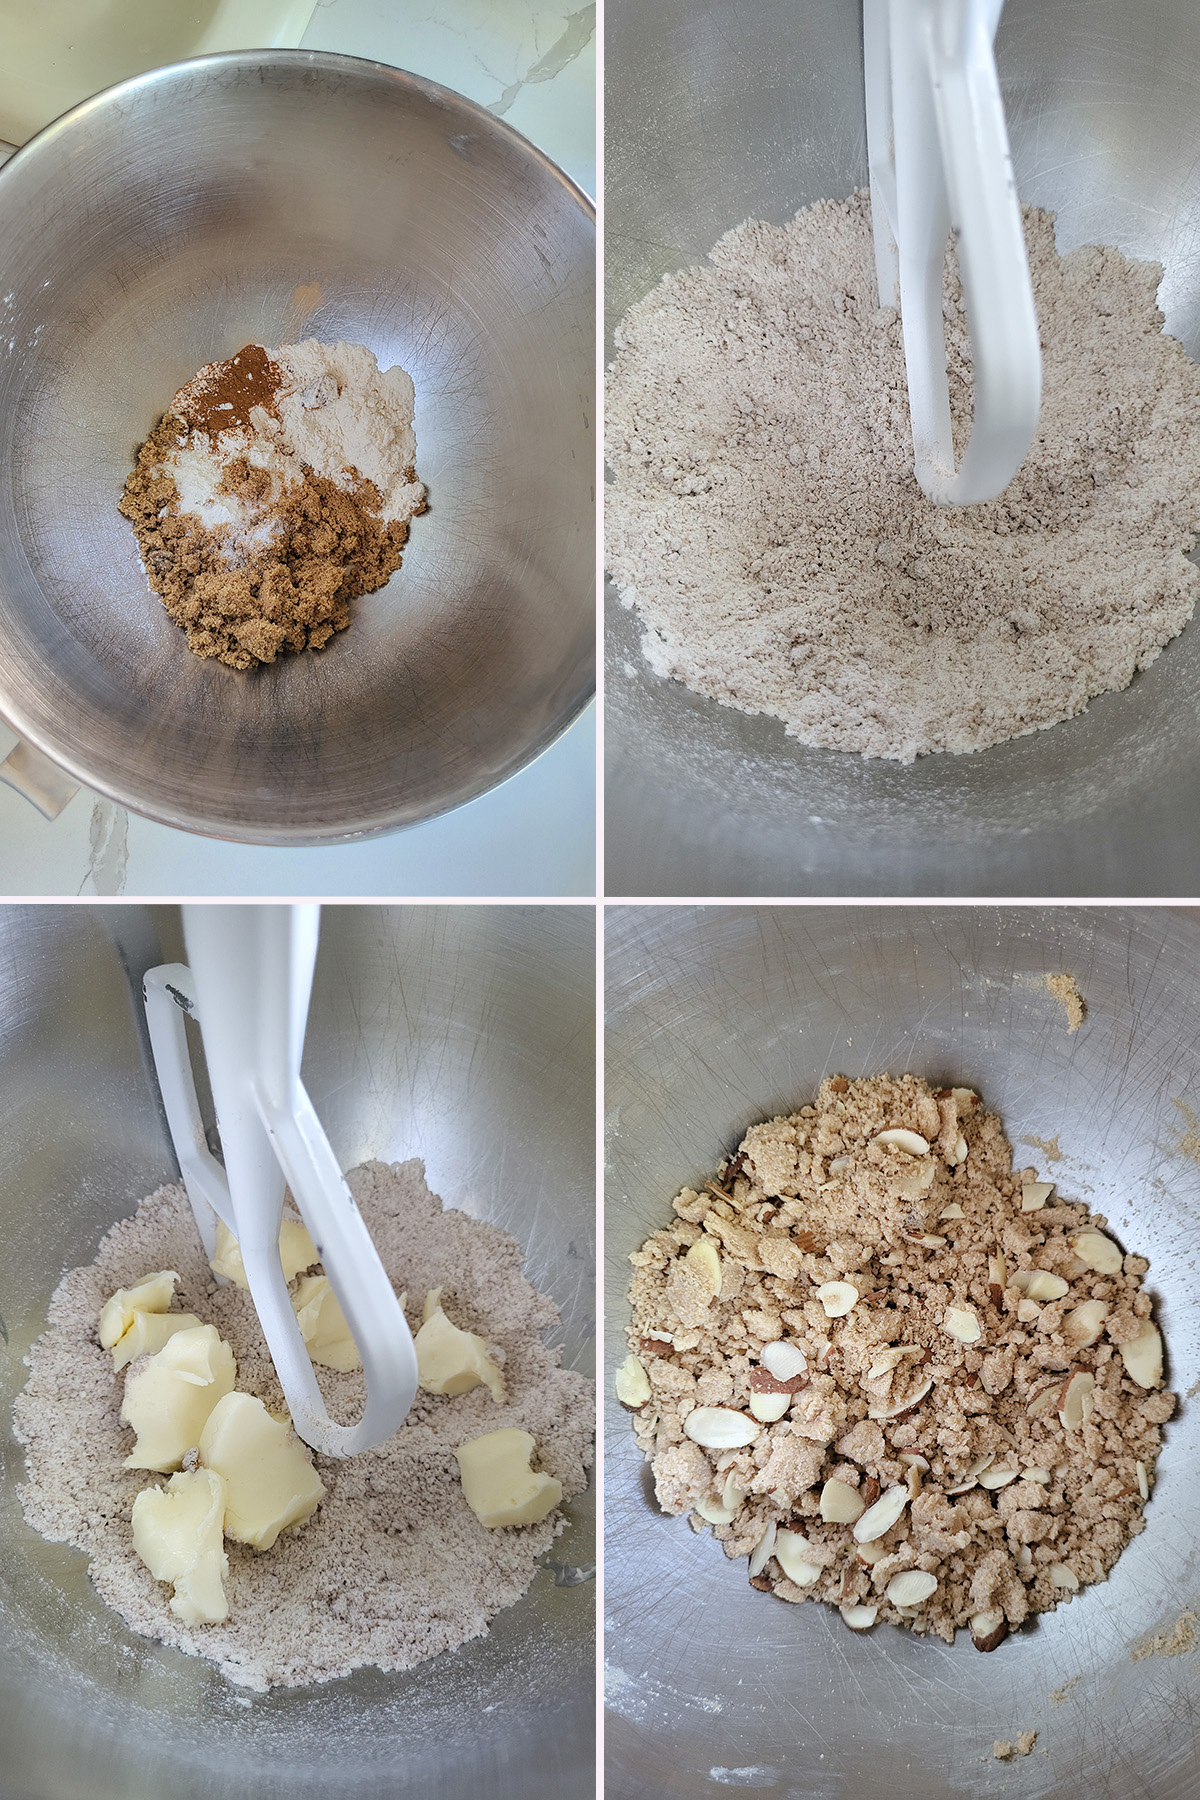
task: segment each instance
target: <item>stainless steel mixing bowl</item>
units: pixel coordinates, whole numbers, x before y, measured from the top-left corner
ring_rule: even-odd
[[[590,203],[542,154],[487,112],[438,85],[384,66],[334,55],[298,51],[231,53],[153,72],[109,90],[48,127],[0,173],[0,711],[22,737],[109,798],[173,825],[258,843],[308,843],[363,835],[424,819],[485,791],[546,747],[587,702],[594,666],[594,223]],[[365,344],[384,366],[401,362],[417,385],[418,468],[429,489],[429,513],[414,522],[403,567],[382,591],[354,602],[352,626],[326,649],[243,674],[195,657],[147,584],[130,527],[115,510],[137,446],[196,367],[255,340],[271,345],[306,335]]]
[[[594,1583],[583,1577],[595,1555],[589,1496],[569,1505],[570,1523],[522,1602],[497,1616],[490,1635],[399,1676],[368,1669],[327,1685],[251,1696],[230,1687],[211,1665],[132,1634],[90,1589],[82,1552],[46,1543],[23,1523],[15,1491],[25,1461],[5,1426],[0,1520],[0,1794],[11,1800],[294,1800],[294,1796],[440,1800],[589,1800],[594,1791]],[[342,1163],[423,1155],[431,1186],[448,1201],[510,1229],[526,1249],[529,1274],[561,1307],[564,1361],[585,1368],[594,1334],[594,931],[591,917],[571,908],[325,908],[305,1057],[305,1080]],[[22,1356],[45,1322],[46,1302],[63,1269],[91,1259],[100,1234],[176,1170],[145,1045],[139,994],[142,970],[184,953],[175,910],[96,906],[0,908],[0,1314],[0,1371],[5,1415],[25,1377]]]
[[[1123,1240],[1145,1253],[1168,1348],[1170,1385],[1183,1396],[1200,1375],[1200,1319],[1194,1270],[1200,1247],[1200,1172],[1193,1109],[1200,1113],[1200,915],[1065,909],[615,909],[608,914],[606,1262],[607,1386],[625,1349],[629,1252],[669,1214],[678,1186],[702,1179],[754,1121],[808,1101],[825,1072],[906,1071],[977,1087],[1023,1156],[1108,1217]],[[607,1405],[605,1564],[611,1800],[708,1800],[747,1788],[765,1800],[971,1800],[977,1796],[1190,1800],[1200,1789],[1200,1654],[1131,1661],[1131,1646],[1200,1604],[1200,1411],[1186,1398],[1170,1425],[1146,1524],[1105,1582],[983,1657],[961,1632],[953,1648],[884,1626],[854,1635],[830,1608],[784,1606],[748,1588],[745,1563],[727,1562],[718,1545],[659,1513],[625,1413]],[[1087,1020],[1073,1037],[1042,977],[1069,971],[1087,999]],[[992,1760],[993,1741],[1037,1729],[1035,1754],[1004,1768]],[[1058,1136],[1063,1158],[1051,1165],[1024,1141]],[[1050,1694],[1079,1677],[1057,1706]]]
[[[797,745],[778,722],[744,716],[649,675],[634,618],[612,603],[608,615],[605,740],[609,750],[607,892],[634,895],[805,894],[1192,895],[1200,891],[1200,628],[1193,624],[1123,693],[1098,698],[1081,717],[973,756],[931,755],[910,768]],[[606,15],[606,297],[610,326],[667,271],[701,262],[718,237],[750,215],[782,223],[805,204],[867,185],[859,0],[725,0],[711,7],[680,0],[612,0]],[[1021,198],[1057,210],[1059,248],[1100,241],[1166,266],[1160,300],[1168,327],[1195,356],[1200,346],[1200,14],[1188,0],[1007,0],[996,47]]]

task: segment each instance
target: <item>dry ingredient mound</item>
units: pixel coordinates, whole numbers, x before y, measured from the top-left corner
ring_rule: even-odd
[[[204,1259],[184,1189],[163,1187],[107,1233],[92,1264],[66,1273],[50,1302],[48,1328],[26,1358],[31,1373],[14,1407],[14,1433],[27,1449],[28,1480],[18,1491],[27,1522],[45,1537],[86,1550],[94,1587],[136,1632],[213,1660],[231,1681],[255,1689],[329,1681],[365,1664],[400,1671],[485,1633],[494,1614],[520,1599],[565,1521],[557,1511],[535,1526],[487,1530],[463,1499],[454,1449],[466,1439],[506,1426],[529,1431],[537,1441],[537,1461],[570,1498],[586,1487],[594,1414],[590,1381],[559,1366],[559,1355],[541,1340],[559,1322],[556,1306],[524,1278],[519,1244],[497,1227],[441,1205],[415,1160],[399,1166],[367,1163],[346,1177],[397,1291],[407,1289],[409,1322],[416,1331],[426,1290],[440,1285],[455,1320],[504,1351],[505,1402],[498,1407],[485,1386],[450,1399],[419,1391],[404,1425],[385,1445],[348,1460],[312,1455],[327,1492],[315,1514],[262,1555],[227,1539],[229,1619],[219,1624],[187,1626],[169,1610],[169,1586],[156,1582],[133,1549],[129,1514],[147,1473],[120,1467],[133,1438],[118,1416],[124,1387],[96,1336],[98,1310],[115,1290],[161,1268],[179,1271],[178,1304],[214,1324],[237,1356],[237,1385],[278,1411],[284,1400],[248,1292],[217,1283]],[[332,1417],[357,1417],[365,1395],[363,1374],[316,1371]]]
[[[1200,370],[1162,329],[1155,299],[1162,268],[1101,247],[1056,254],[1052,213],[1026,207],[1025,230],[1044,355],[1044,397],[1038,433],[1024,465],[997,501],[960,508],[935,507],[915,484],[900,318],[878,306],[868,197],[861,192],[842,202],[819,202],[782,227],[749,221],[720,239],[706,266],[671,275],[624,317],[607,388],[607,561],[624,603],[641,613],[644,653],[654,671],[741,711],[776,715],[801,742],[905,761],[936,750],[974,751],[1076,715],[1099,693],[1125,688],[1192,616],[1200,574],[1185,558],[1200,530]],[[949,387],[960,455],[971,411],[971,372],[960,288],[950,260],[944,290]]]
[[[150,585],[186,632],[189,649],[240,670],[272,661],[282,652],[321,648],[350,623],[350,601],[382,586],[399,567],[411,517],[425,510],[426,490],[415,474],[414,393],[411,378],[399,367],[380,372],[372,352],[360,346],[307,341],[270,351],[252,343],[224,362],[206,365],[180,391],[141,449],[119,505],[134,529]]]
[[[650,1396],[632,1418],[639,1446],[652,1461],[658,1504],[705,1530],[704,1512],[733,1514],[712,1527],[728,1558],[750,1557],[751,1583],[790,1603],[816,1599],[838,1607],[854,1629],[882,1619],[951,1641],[969,1623],[978,1648],[991,1649],[1029,1616],[1070,1601],[1077,1588],[1104,1579],[1129,1539],[1142,1530],[1164,1423],[1176,1408],[1175,1394],[1131,1380],[1121,1355],[1152,1318],[1143,1257],[1115,1252],[1112,1275],[1087,1266],[1071,1247],[1084,1231],[1103,1232],[1104,1219],[1035,1185],[1035,1170],[1015,1170],[1001,1123],[967,1088],[932,1090],[922,1079],[826,1079],[814,1104],[754,1127],[702,1193],[685,1188],[674,1201],[675,1224],[656,1231],[632,1257],[630,1348],[648,1377]],[[765,1346],[783,1343],[805,1356],[782,1416],[740,1447],[703,1447],[688,1431],[718,1437],[700,1408],[737,1414],[750,1433],[750,1396],[785,1393],[762,1360]],[[904,1506],[889,1530],[859,1542],[849,1515],[890,1495]],[[921,1570],[937,1586],[913,1603],[887,1598],[894,1579]],[[776,1554],[788,1531],[802,1539],[803,1585],[788,1577]],[[1058,1277],[1061,1298],[1034,1300],[1022,1291],[1033,1268]],[[825,1518],[821,1497],[829,1480],[853,1492],[840,1523]],[[1095,1384],[1070,1430],[1058,1412],[1068,1385],[1080,1390]],[[719,1253],[717,1295],[692,1246],[706,1240]],[[951,1335],[965,1314],[981,1328],[975,1342]],[[878,1134],[918,1133],[915,1155]],[[1095,1338],[1081,1343],[1078,1327],[1086,1318]]]

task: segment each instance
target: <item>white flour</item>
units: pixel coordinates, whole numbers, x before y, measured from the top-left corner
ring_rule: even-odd
[[[328,1493],[311,1520],[261,1555],[227,1539],[229,1619],[218,1625],[188,1626],[168,1610],[169,1587],[154,1580],[131,1546],[130,1512],[134,1496],[155,1477],[120,1467],[133,1439],[118,1417],[124,1383],[96,1338],[98,1308],[117,1289],[163,1267],[180,1271],[177,1305],[216,1325],[237,1356],[237,1386],[277,1410],[283,1399],[248,1293],[216,1282],[202,1256],[187,1198],[178,1186],[161,1189],[106,1235],[92,1264],[64,1275],[50,1304],[48,1329],[29,1352],[29,1379],[14,1408],[14,1431],[27,1450],[28,1481],[19,1491],[25,1518],[46,1538],[86,1549],[97,1592],[138,1632],[214,1660],[230,1680],[253,1689],[327,1681],[364,1664],[400,1670],[485,1633],[492,1615],[520,1599],[564,1522],[560,1512],[529,1528],[486,1530],[465,1505],[453,1450],[466,1439],[507,1425],[527,1430],[537,1439],[539,1466],[562,1482],[566,1499],[585,1488],[594,1417],[591,1382],[563,1368],[541,1339],[558,1321],[557,1309],[521,1273],[521,1247],[504,1231],[443,1206],[427,1189],[419,1162],[393,1167],[370,1162],[347,1177],[395,1286],[407,1288],[409,1324],[417,1326],[426,1289],[444,1284],[443,1300],[455,1322],[503,1348],[506,1400],[498,1407],[484,1386],[450,1399],[420,1392],[402,1429],[381,1448],[347,1460],[313,1456]],[[317,1371],[332,1416],[353,1419],[362,1408],[363,1377]]]
[[[935,508],[914,482],[900,321],[877,305],[868,197],[811,206],[783,228],[750,221],[723,237],[705,266],[670,276],[624,318],[607,390],[607,454],[613,473],[606,530],[609,566],[626,605],[638,607],[651,668],[733,708],[776,715],[803,742],[907,761],[933,750],[973,751],[1078,714],[1097,693],[1123,688],[1191,618],[1200,574],[1184,558],[1200,531],[1200,370],[1162,329],[1154,298],[1162,270],[1109,249],[1081,248],[1060,259],[1054,248],[1052,215],[1028,208],[1025,227],[1044,350],[1044,399],[1038,435],[1024,466],[999,500],[966,508]],[[945,295],[950,386],[960,455],[970,408],[970,366],[957,280],[948,272]]]

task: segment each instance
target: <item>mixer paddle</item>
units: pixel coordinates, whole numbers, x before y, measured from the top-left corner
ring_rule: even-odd
[[[916,477],[924,493],[937,504],[967,504],[997,497],[1023,462],[1037,428],[1041,396],[1040,338],[992,44],[1004,0],[864,0],[864,63],[870,185],[880,306],[901,310]],[[946,369],[942,290],[946,241],[953,227],[973,362],[974,414],[970,440],[956,472]]]
[[[355,1455],[387,1440],[407,1415],[418,1383],[415,1351],[405,1316],[299,1076],[319,929],[318,906],[243,906],[219,904],[183,907],[188,965],[164,965],[146,972],[144,990],[151,1045],[171,1135],[206,1256],[213,1258],[218,1217],[238,1239],[251,1293],[298,1435],[320,1452],[338,1456]],[[363,1365],[367,1392],[362,1418],[348,1426],[329,1418],[290,1299],[277,1246],[286,1184],[290,1188],[353,1336]],[[224,1158],[224,1168],[208,1151],[188,1054],[185,1013],[199,1023]]]

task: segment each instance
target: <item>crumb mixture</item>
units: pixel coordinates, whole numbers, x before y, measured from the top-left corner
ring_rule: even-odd
[[[521,1598],[564,1522],[560,1512],[528,1527],[485,1530],[464,1500],[454,1451],[467,1439],[506,1426],[533,1434],[542,1470],[560,1481],[568,1498],[586,1487],[593,1426],[591,1382],[563,1368],[542,1337],[558,1323],[557,1308],[523,1276],[521,1247],[505,1231],[442,1205],[426,1186],[419,1162],[401,1165],[366,1164],[346,1177],[395,1286],[408,1292],[408,1320],[416,1331],[426,1290],[439,1286],[461,1322],[504,1352],[505,1401],[498,1406],[484,1385],[451,1398],[419,1391],[404,1425],[385,1445],[349,1459],[312,1455],[327,1494],[312,1517],[262,1555],[227,1540],[229,1619],[190,1627],[169,1610],[169,1588],[154,1579],[133,1548],[129,1513],[148,1474],[122,1468],[133,1434],[118,1418],[123,1387],[97,1337],[97,1312],[113,1291],[163,1267],[179,1271],[178,1304],[214,1324],[237,1356],[237,1384],[278,1412],[284,1400],[247,1290],[217,1283],[205,1260],[183,1188],[162,1188],[106,1234],[93,1263],[65,1274],[50,1303],[48,1328],[28,1355],[29,1377],[14,1410],[14,1432],[27,1449],[28,1479],[19,1492],[26,1520],[45,1537],[85,1549],[96,1590],[137,1632],[215,1661],[229,1680],[254,1689],[327,1681],[365,1664],[402,1670],[486,1632],[493,1614]],[[356,1418],[366,1393],[362,1373],[320,1369],[319,1381],[332,1417]]]
[[[350,623],[350,601],[383,585],[400,565],[411,517],[425,510],[426,489],[415,476],[414,384],[401,367],[380,371],[370,350],[342,343],[330,347],[312,339],[272,351],[251,343],[225,362],[206,365],[177,393],[166,414],[141,449],[119,506],[133,525],[151,587],[186,633],[190,650],[238,669],[273,661],[281,652],[321,648]]]
[[[1020,1733],[1014,1741],[995,1740],[993,1748],[993,1757],[997,1760],[1007,1761],[1016,1756],[1024,1757],[1030,1755],[1039,1736],[1036,1730],[1029,1729]]]
[[[617,1379],[664,1511],[712,1528],[728,1558],[748,1557],[751,1584],[791,1603],[817,1599],[838,1607],[852,1629],[883,1619],[950,1640],[967,1625],[978,1648],[994,1649],[1010,1629],[1106,1576],[1129,1538],[1142,1530],[1163,1426],[1177,1402],[1162,1384],[1162,1344],[1142,1282],[1148,1262],[1119,1248],[1084,1204],[1061,1200],[1033,1169],[1015,1170],[1000,1120],[968,1088],[933,1090],[921,1079],[825,1079],[814,1105],[753,1127],[715,1179],[674,1199],[675,1223],[656,1231],[633,1256],[631,1352]]]
[[[1056,254],[1053,214],[1024,209],[1030,266],[1045,355],[1040,429],[1023,466],[998,500],[964,507],[936,507],[916,486],[900,317],[878,303],[868,195],[812,205],[782,227],[751,220],[722,237],[705,266],[670,275],[624,317],[607,388],[607,560],[625,605],[638,608],[650,668],[732,708],[777,716],[801,742],[904,761],[935,751],[971,752],[1076,715],[1099,693],[1125,688],[1192,616],[1200,574],[1185,558],[1200,530],[1200,370],[1162,329],[1155,298],[1162,270],[1101,247]],[[949,384],[959,454],[971,413],[971,365],[961,291],[949,258],[944,293]]]
[[[1065,973],[1050,973],[1045,978],[1045,986],[1052,997],[1062,1005],[1065,1013],[1068,1034],[1073,1035],[1083,1022],[1087,1011],[1086,1003],[1073,976]]]

